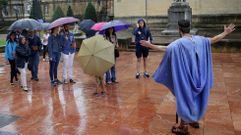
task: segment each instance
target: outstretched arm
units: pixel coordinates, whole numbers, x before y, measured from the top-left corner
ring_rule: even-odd
[[[140,42],[142,46],[156,50],[161,51],[166,51],[167,47],[168,46],[159,46],[151,44],[149,41],[141,40]]]
[[[235,25],[233,24],[228,25],[230,26],[226,26],[225,24],[224,28],[224,32],[223,32],[220,34],[212,38],[211,39],[211,44],[217,43],[218,42],[231,33],[235,30]]]

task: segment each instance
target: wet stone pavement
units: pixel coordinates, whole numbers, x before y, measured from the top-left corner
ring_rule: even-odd
[[[49,66],[47,62],[40,62],[39,76],[40,82],[34,82],[30,81],[30,75],[28,71],[28,81],[31,91],[27,93],[21,90],[17,82],[13,87],[9,83],[9,65],[5,65],[3,57],[0,58],[1,63],[0,70],[0,115],[11,115],[20,117],[6,126],[0,127],[0,131],[7,133],[18,133],[24,135],[172,135],[170,130],[175,121],[175,99],[167,88],[154,82],[152,79],[146,79],[142,77],[139,81],[135,79],[135,65],[136,61],[134,53],[128,52],[122,52],[120,57],[117,61],[117,75],[119,83],[114,85],[110,85],[106,87],[108,94],[104,97],[94,97],[92,94],[96,87],[94,78],[83,73],[79,65],[79,60],[77,56],[75,59],[74,73],[77,83],[73,85],[60,85],[55,88],[50,87],[48,72]],[[241,135],[241,54],[220,54],[213,54],[214,85],[210,95],[208,108],[205,117],[200,121],[201,125],[201,129],[195,129],[189,128],[192,135]],[[162,59],[163,53],[151,52],[149,62],[149,70],[153,73]],[[62,62],[59,71],[59,79],[62,79]]]

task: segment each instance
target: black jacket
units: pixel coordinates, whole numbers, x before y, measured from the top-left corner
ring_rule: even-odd
[[[16,66],[19,68],[24,68],[25,63],[27,63],[31,54],[31,51],[28,45],[18,45],[16,48]]]

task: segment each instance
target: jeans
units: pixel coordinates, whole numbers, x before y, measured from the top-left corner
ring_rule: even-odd
[[[18,71],[16,67],[15,60],[15,59],[12,60],[8,59],[10,64],[11,70],[11,77],[10,81],[12,84],[14,77],[17,81],[18,80],[17,75]]]
[[[53,52],[52,57],[51,59],[53,59],[49,61],[50,65],[49,74],[51,82],[54,82],[52,81],[57,80],[58,67],[61,55],[61,53],[54,53]]]
[[[29,64],[25,63],[24,68],[18,68],[21,74],[21,86],[26,87],[27,87],[27,76],[26,78],[27,74],[26,72],[27,68],[27,65]]]
[[[116,81],[116,74],[115,65],[111,67],[111,69],[106,72],[106,82],[111,82],[112,80],[112,82]]]
[[[63,77],[65,80],[69,79],[73,79],[73,65],[75,53],[69,54],[68,55],[63,53],[62,52],[63,62]]]
[[[39,60],[40,56],[39,52],[37,52],[30,57],[30,62],[29,60],[31,67],[32,80],[33,79],[37,79],[38,77],[38,72]]]

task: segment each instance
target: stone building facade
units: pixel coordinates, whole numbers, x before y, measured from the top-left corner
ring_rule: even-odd
[[[95,6],[98,14],[102,20],[108,20],[109,16],[113,16],[117,19],[122,19],[131,22],[135,22],[137,18],[142,17],[146,17],[149,23],[167,23],[167,12],[169,7],[174,0],[92,0],[92,2]],[[184,0],[187,1],[192,9],[193,17],[193,22],[200,23],[198,24],[205,23],[216,24],[218,23],[223,24],[231,21],[235,23],[241,24],[241,0]],[[47,20],[51,20],[54,10],[59,5],[63,10],[65,14],[69,5],[72,7],[75,16],[79,17],[83,16],[86,6],[89,0],[40,0],[41,2],[43,17]],[[28,17],[30,12],[32,0],[8,0],[9,2],[8,6],[5,11],[4,14],[6,20],[16,20],[16,18]]]
[[[41,1],[42,12],[44,19],[49,20],[51,20],[53,14],[56,7],[60,6],[66,15],[66,13],[69,5],[70,6],[71,6],[75,16],[79,17],[80,18],[83,16],[84,12],[89,0],[38,0]],[[16,20],[16,18],[24,18],[29,16],[31,8],[32,2],[32,0],[8,0],[8,5],[4,11],[3,14],[6,20]],[[106,19],[110,16],[114,16],[114,12],[113,5],[114,5],[113,0],[92,0],[93,5],[96,7],[97,13],[98,15],[102,17],[102,19]]]

